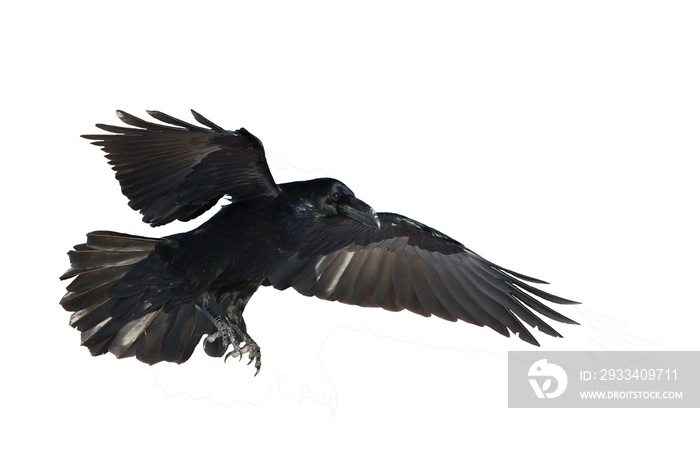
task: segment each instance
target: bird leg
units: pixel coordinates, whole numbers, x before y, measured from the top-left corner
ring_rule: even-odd
[[[208,307],[195,305],[196,308],[210,319],[217,329],[215,333],[208,335],[205,340],[205,348],[207,343],[214,344],[217,339],[221,339],[223,348],[222,353],[215,356],[221,356],[230,345],[234,349],[225,355],[225,362],[230,356],[242,358],[243,354],[249,353],[249,364],[255,361],[256,372],[254,376],[259,373],[261,365],[261,353],[259,345],[249,336],[247,332],[232,322],[228,317],[218,315],[211,311]]]
[[[248,365],[255,361],[256,372],[254,376],[259,373],[261,365],[261,353],[259,345],[244,331],[237,329],[242,338],[243,346],[240,346],[241,340],[237,340],[234,345],[234,350],[230,352],[226,355],[224,360],[226,361],[229,356],[239,356],[239,361],[244,353],[249,353],[249,360]]]

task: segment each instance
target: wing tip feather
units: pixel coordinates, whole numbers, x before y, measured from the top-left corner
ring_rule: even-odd
[[[193,109],[190,110],[193,116],[198,122],[216,131],[225,132],[225,129],[215,124]]]

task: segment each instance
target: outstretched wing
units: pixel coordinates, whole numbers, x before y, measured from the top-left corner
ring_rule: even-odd
[[[193,117],[208,128],[196,126],[156,111],[148,111],[149,115],[167,125],[148,122],[122,111],[117,111],[117,116],[131,127],[123,127],[101,124],[95,126],[114,134],[82,135],[87,139],[95,140],[94,145],[101,146],[114,170],[123,192],[129,199],[129,206],[143,214],[143,221],[158,226],[177,220],[186,221],[198,216],[213,206],[224,195],[230,196],[233,202],[240,200],[277,195],[278,189],[267,164],[262,143],[244,128],[234,131],[226,131],[192,110]]]
[[[368,307],[379,307],[394,311],[406,309],[424,316],[435,315],[451,321],[461,320],[480,326],[485,325],[506,336],[512,331],[525,341],[538,346],[537,341],[522,323],[526,323],[549,335],[560,337],[559,333],[539,317],[537,313],[557,321],[573,324],[577,323],[542,303],[538,298],[560,304],[578,304],[572,301],[552,295],[534,287],[529,283],[547,283],[500,267],[469,250],[456,241],[431,228],[402,216],[388,213],[380,213],[381,229],[372,229],[352,220],[344,220],[316,233],[296,254],[268,277],[269,283],[279,289],[293,288],[303,295]]]

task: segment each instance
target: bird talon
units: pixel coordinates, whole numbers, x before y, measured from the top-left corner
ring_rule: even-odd
[[[255,362],[256,371],[255,376],[259,373],[261,365],[260,354],[260,348],[250,336],[244,331],[231,322],[227,317],[214,314],[207,307],[197,307],[217,326],[217,332],[210,335],[205,339],[205,349],[207,342],[211,344],[221,337],[224,350],[221,355],[230,345],[233,349],[224,356],[224,362],[228,361],[229,357],[238,357],[241,362],[244,353],[249,353],[249,358],[248,365]]]
[[[242,358],[242,353],[238,347],[234,347],[234,350],[227,353],[224,360],[225,362],[227,361],[229,357],[234,357],[239,356],[239,362]]]

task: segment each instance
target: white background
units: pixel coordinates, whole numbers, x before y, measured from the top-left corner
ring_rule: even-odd
[[[4,8],[0,31],[3,54],[2,88],[3,310],[1,344],[3,424],[2,463],[139,464],[272,464],[276,462],[334,463],[483,464],[487,461],[528,464],[608,462],[616,458],[635,463],[676,462],[692,452],[698,436],[696,410],[508,410],[506,351],[531,349],[516,338],[506,339],[487,329],[412,315],[351,307],[263,288],[245,311],[249,329],[264,351],[261,374],[241,363],[207,358],[199,348],[188,364],[148,367],[134,360],[90,357],[58,302],[66,284],[56,279],[67,267],[66,251],[96,228],[156,236],[192,229],[200,220],[151,230],[127,205],[100,150],[77,136],[94,131],[94,122],[115,124],[117,107],[143,117],[145,109],[157,109],[188,120],[190,107],[230,130],[244,126],[263,141],[277,182],[323,176],[339,177],[378,211],[396,211],[435,227],[498,264],[553,282],[545,289],[585,304],[561,309],[581,326],[554,325],[566,338],[539,337],[544,350],[698,350],[698,169],[700,113],[700,16],[695,2],[362,2],[136,2],[63,2],[29,2]]]

